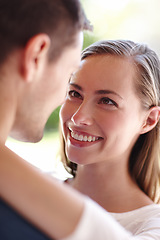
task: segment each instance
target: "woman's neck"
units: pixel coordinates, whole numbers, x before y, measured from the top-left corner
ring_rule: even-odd
[[[119,164],[119,166],[113,164],[99,163],[96,164],[89,165],[83,166],[79,166],[77,172],[75,179],[70,182],[73,187],[82,193],[88,196],[94,200],[107,210],[111,212],[124,212],[133,210],[144,206],[153,203],[140,189],[130,176],[126,165],[124,168],[123,164]]]

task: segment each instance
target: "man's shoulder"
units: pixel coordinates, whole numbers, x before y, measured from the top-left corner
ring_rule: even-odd
[[[48,240],[50,239],[37,229],[31,224],[28,222],[15,211],[7,204],[1,199],[0,200],[0,239],[5,240],[9,240],[13,239],[20,240]]]

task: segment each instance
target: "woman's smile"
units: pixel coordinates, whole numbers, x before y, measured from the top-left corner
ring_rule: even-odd
[[[69,127],[68,129],[69,133],[69,135],[68,136],[71,144],[78,147],[84,147],[93,145],[93,144],[98,142],[99,141],[103,139],[104,138],[95,135],[89,134],[90,133],[80,131],[74,130],[73,129]]]

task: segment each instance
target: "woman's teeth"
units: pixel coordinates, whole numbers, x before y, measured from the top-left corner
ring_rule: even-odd
[[[84,135],[86,136],[80,135],[76,134],[78,133],[71,132],[71,134],[72,138],[73,138],[80,141],[89,142],[93,142],[99,139],[97,138],[99,137],[95,138],[97,137],[88,136]]]

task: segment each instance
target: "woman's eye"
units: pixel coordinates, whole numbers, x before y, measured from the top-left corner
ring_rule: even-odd
[[[116,102],[106,97],[102,98],[101,98],[98,103],[101,104],[112,105],[117,107],[118,106]]]
[[[68,96],[71,98],[77,98],[82,99],[82,97],[78,92],[74,90],[70,90],[68,93]]]

